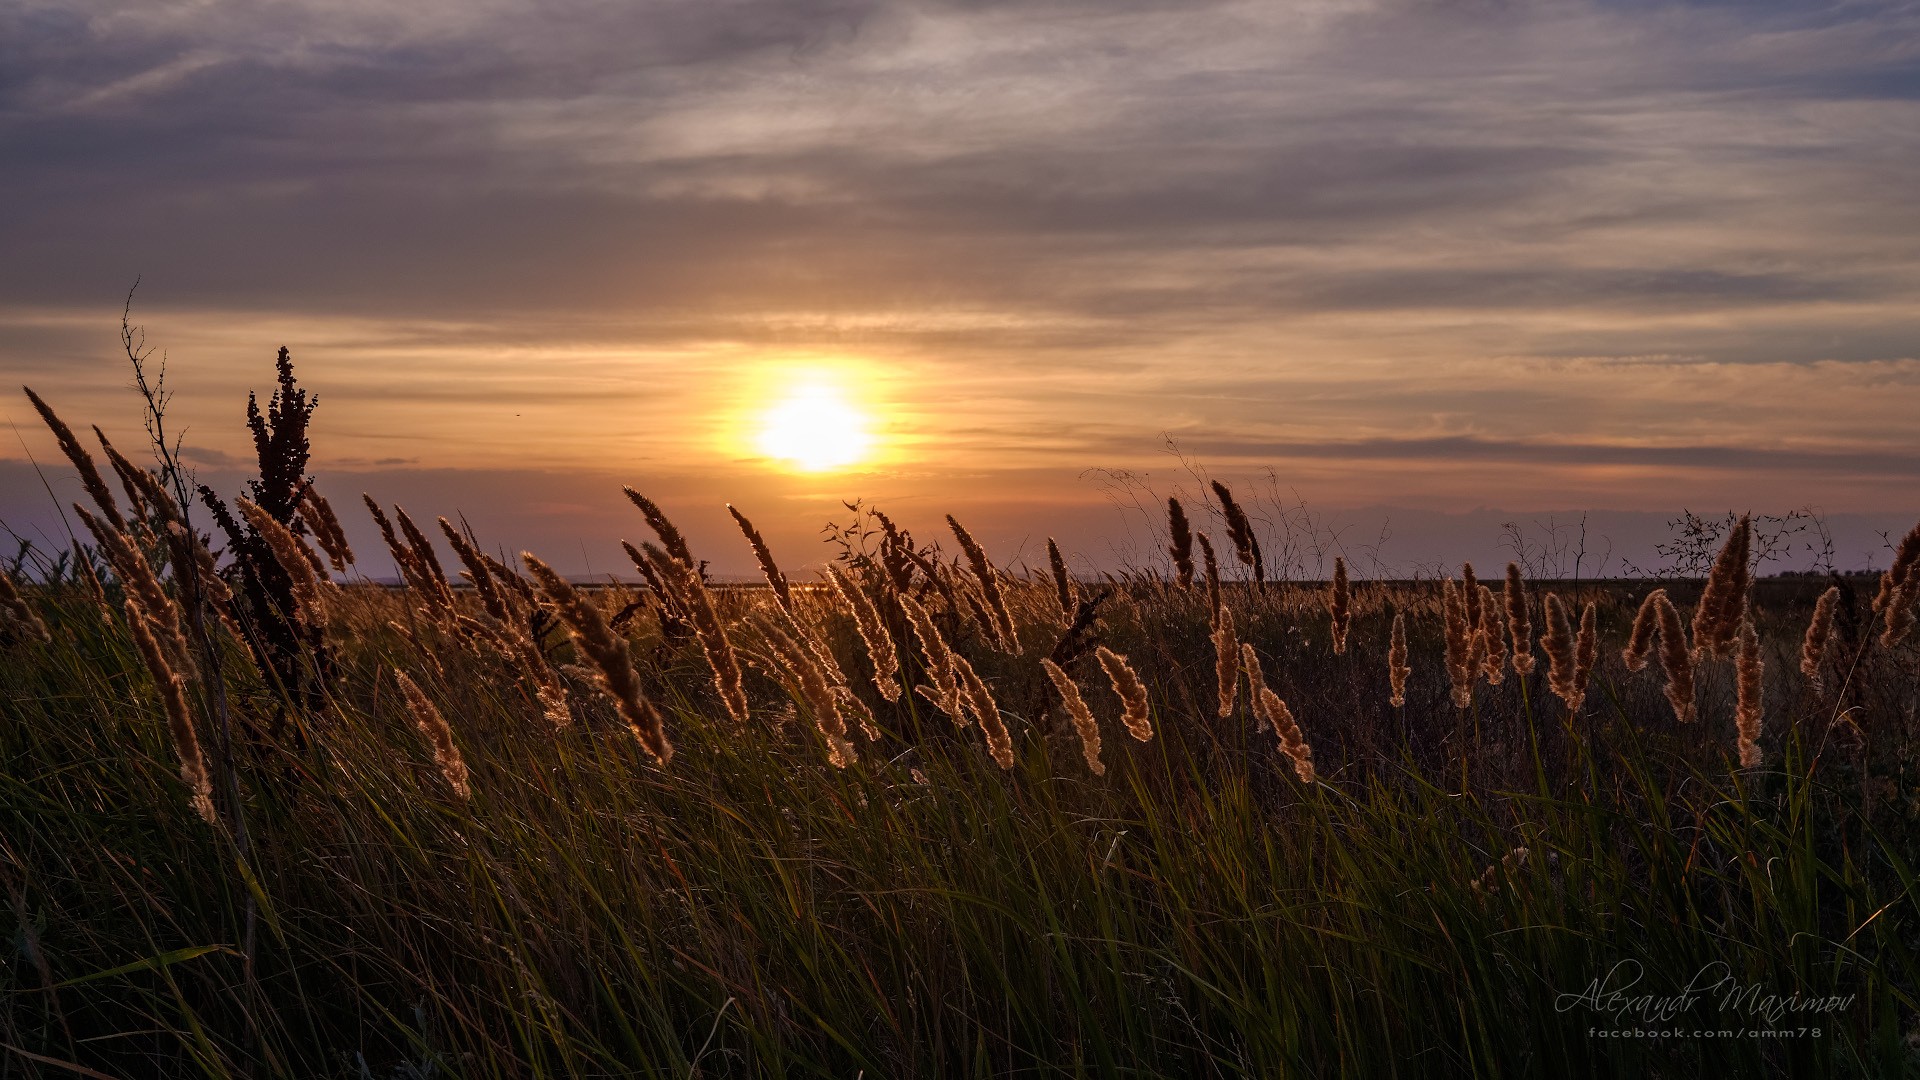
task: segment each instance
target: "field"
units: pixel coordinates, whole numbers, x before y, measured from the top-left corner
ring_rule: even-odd
[[[1267,582],[1257,534],[1226,490],[1168,520],[1166,558],[1100,579],[1008,574],[955,521],[936,544],[863,507],[830,553],[832,577],[787,580],[770,552],[766,585],[721,588],[655,505],[633,492],[636,585],[587,588],[448,526],[377,506],[403,586],[374,584],[345,549],[334,508],[306,478],[305,400],[283,366],[281,394],[255,418],[262,469],[245,502],[192,491],[161,438],[155,470],[86,447],[46,409],[93,493],[73,552],[24,551],[9,573],[0,657],[0,869],[12,945],[0,984],[0,1076],[546,1077],[661,1076],[1915,1075],[1920,943],[1916,761],[1920,657],[1908,628],[1920,587],[1920,533],[1882,576],[1755,579],[1746,524],[1727,529],[1707,580],[1489,580]]]

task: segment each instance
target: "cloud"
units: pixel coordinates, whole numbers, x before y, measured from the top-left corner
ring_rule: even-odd
[[[921,461],[884,474],[942,484],[981,474],[1062,491],[1081,467],[1152,461],[1158,432],[1205,438],[1236,461],[1267,453],[1351,477],[1352,498],[1468,488],[1486,470],[1550,465],[1570,496],[1668,501],[1698,490],[1660,470],[1761,478],[1865,501],[1916,459],[1920,208],[1905,193],[1920,164],[1920,15],[1898,3],[1748,4],[1609,0],[1029,3],[850,0],[515,4],[157,3],[119,10],[41,0],[0,13],[1,266],[0,368],[95,416],[115,408],[117,300],[142,272],[141,311],[206,404],[180,399],[191,432],[214,452],[245,454],[231,397],[264,383],[260,364],[285,341],[323,397],[321,451],[340,465],[585,466],[604,459],[676,479],[734,467],[713,397],[746,393],[767,357],[858,360]],[[1454,472],[1390,486],[1392,462]]]

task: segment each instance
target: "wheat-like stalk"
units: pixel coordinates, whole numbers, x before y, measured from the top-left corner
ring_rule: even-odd
[[[1840,586],[1832,586],[1819,597],[1802,643],[1800,670],[1818,687],[1820,683],[1821,664],[1833,630],[1836,605],[1841,595]]]
[[[962,727],[969,723],[961,698],[962,692],[956,671],[955,656],[924,607],[910,596],[903,593],[896,598],[914,631],[926,661],[926,671],[932,682],[931,686],[922,685],[914,688]]]
[[[1758,743],[1763,721],[1762,677],[1764,668],[1758,635],[1751,618],[1742,621],[1738,635],[1735,659],[1736,673],[1736,720],[1740,761],[1742,768],[1754,768],[1761,764],[1762,756]]]
[[[1477,628],[1469,621],[1461,590],[1451,578],[1443,579],[1443,600],[1446,664],[1449,676],[1453,704],[1460,709],[1469,708],[1472,703],[1474,664],[1474,639]]]
[[[1222,607],[1222,591],[1217,559],[1210,539],[1205,532],[1194,534],[1202,550],[1210,613],[1216,618]]]
[[[1573,688],[1575,701],[1570,703],[1571,711],[1578,711],[1579,703],[1584,701],[1598,654],[1598,641],[1596,624],[1597,610],[1594,602],[1590,601],[1583,608],[1574,645],[1574,659]]]
[[[1077,611],[1077,591],[1068,572],[1067,566],[1054,538],[1048,537],[1047,543],[1049,562],[1061,615],[1064,619],[1071,620]]]
[[[988,686],[962,654],[954,653],[952,657],[958,681],[967,702],[979,722],[991,756],[1004,769],[1011,769],[1015,763],[1011,737]]]
[[[1168,552],[1173,561],[1179,586],[1184,590],[1191,587],[1195,572],[1193,557],[1193,533],[1187,516],[1182,505],[1176,497],[1168,496],[1168,511],[1170,542]]]
[[[66,424],[30,387],[22,386],[36,410],[54,435],[63,453],[74,466],[88,494],[115,529],[124,532],[127,524],[91,456]]]
[[[217,614],[224,620],[232,621],[226,607],[233,595],[231,587],[219,573],[215,558],[201,537],[176,520],[167,524],[170,551],[176,559],[176,581],[180,581],[180,569],[190,561],[194,569],[193,578],[202,595],[211,600]],[[242,636],[235,628],[236,637]]]
[[[425,570],[420,564],[412,549],[399,538],[390,520],[380,505],[368,493],[363,493],[363,501],[379,528],[384,542],[407,587],[436,606],[439,598],[429,579]]]
[[[466,569],[466,574],[488,615],[504,624],[511,620],[507,597],[501,592],[480,552],[444,517],[438,517],[437,522],[451,547]]]
[[[1916,601],[1920,601],[1920,555],[1920,523],[1903,538],[1890,567],[1881,577],[1879,589],[1874,600],[1873,610],[1883,616],[1884,626],[1880,639],[1883,646],[1890,648],[1897,645],[1908,636],[1914,626]]]
[[[1521,569],[1517,563],[1509,562],[1506,571],[1504,598],[1509,632],[1512,640],[1512,665],[1515,672],[1523,677],[1531,674],[1535,665],[1533,650],[1531,619]]]
[[[344,531],[331,505],[310,482],[303,489],[300,507],[302,519],[307,523],[320,547],[325,551],[334,570],[343,574],[354,561],[354,556]]]
[[[1550,690],[1565,702],[1570,712],[1578,710],[1581,700],[1577,687],[1574,633],[1565,606],[1556,594],[1548,592],[1544,604],[1547,632],[1540,641],[1543,649],[1547,655],[1549,663],[1548,681]]]
[[[129,593],[135,596],[151,617],[165,619],[168,626],[178,633],[178,622],[175,608],[139,547],[131,542],[124,532],[103,521],[78,503],[71,505],[95,540],[97,547]]]
[[[689,622],[689,602],[684,594],[681,564],[652,542],[644,542],[638,547],[626,540],[621,540],[621,546],[663,607],[677,618]]]
[[[666,594],[676,599],[693,627],[713,677],[714,684],[730,716],[737,725],[744,725],[749,719],[749,709],[738,659],[710,592],[696,569],[689,563],[648,543],[642,545],[647,557],[636,556],[632,544],[622,541],[626,550],[643,569],[649,563],[667,586]],[[665,543],[674,543],[667,537],[679,535],[662,517],[655,529]]]
[[[1659,657],[1666,681],[1665,692],[1679,722],[1692,722],[1698,714],[1694,698],[1694,655],[1687,640],[1685,625],[1677,608],[1662,591],[1658,609]]]
[[[891,703],[898,700],[901,690],[897,675],[898,661],[895,643],[877,608],[859,584],[835,567],[829,566],[826,573],[838,593],[853,613],[856,625],[874,670],[873,683],[885,700]]]
[[[190,805],[209,826],[217,823],[211,799],[211,779],[189,707],[184,679],[170,664],[164,650],[150,629],[150,620],[130,594],[125,602],[128,624],[138,650],[160,692],[176,753],[181,763],[180,774],[190,793]]]
[[[1241,562],[1253,570],[1256,586],[1265,587],[1264,561],[1249,518],[1223,482],[1216,480],[1211,482],[1211,487],[1221,504],[1230,539]]]
[[[535,591],[525,577],[483,551],[475,550],[496,582],[507,587],[510,593],[519,599],[521,605],[516,608],[516,613],[537,607],[539,603]]]
[[[1392,624],[1388,657],[1388,669],[1391,692],[1391,704],[1396,708],[1404,706],[1407,681],[1411,673],[1406,635],[1405,613],[1396,612]]]
[[[1724,542],[1705,585],[1692,622],[1692,639],[1695,650],[1704,656],[1725,657],[1735,645],[1741,619],[1745,616],[1750,580],[1748,565],[1751,528],[1749,517],[1743,516]]]
[[[511,655],[533,686],[544,717],[556,728],[568,726],[573,720],[567,687],[534,640],[529,635],[516,631],[502,635],[508,646]]]
[[[142,528],[146,519],[152,512],[146,492],[148,487],[141,480],[144,471],[120,454],[97,425],[93,425],[92,429],[114,472],[120,481],[122,489],[129,501],[129,527]]]
[[[523,581],[483,553],[443,516],[437,521],[453,549],[466,567],[465,576],[471,580],[484,608],[494,621],[491,625],[462,619],[465,623],[516,665],[531,684],[544,716],[556,727],[566,727],[572,720],[568,691],[549,661],[521,625],[521,610],[516,607],[520,595],[511,588],[501,589],[501,584],[509,578],[524,585]]]
[[[435,598],[436,606],[451,616],[456,607],[454,596],[450,582],[429,539],[417,527],[403,508],[395,505],[395,516],[402,532],[406,538],[416,566],[422,574],[423,585]]]
[[[691,552],[683,536],[656,504],[630,487],[624,487],[623,491],[643,514],[649,525],[659,538],[667,553],[691,570],[696,568]]]
[[[784,611],[792,612],[792,600],[788,580],[778,565],[760,533],[744,515],[729,502],[726,507],[747,540],[778,603]]]
[[[1096,648],[1096,655],[1116,694],[1121,698],[1124,707],[1122,722],[1135,739],[1144,742],[1152,739],[1153,731],[1150,719],[1149,698],[1147,689],[1124,656],[1103,645]]]
[[[1299,776],[1303,785],[1313,783],[1313,749],[1308,744],[1308,737],[1294,718],[1294,713],[1278,695],[1265,685],[1260,687],[1260,700],[1267,710],[1267,723],[1273,724],[1273,729],[1281,733],[1281,749],[1294,763],[1294,776]]]
[[[244,498],[235,498],[236,505],[257,534],[263,539],[286,574],[297,610],[289,613],[303,625],[318,630],[324,630],[328,621],[328,605],[320,582],[303,546],[290,530],[258,505]]]
[[[1477,637],[1482,673],[1490,685],[1497,686],[1503,684],[1507,661],[1506,635],[1499,609],[1491,589],[1483,583],[1476,586],[1479,599],[1480,622]]]
[[[97,425],[92,428],[113,469],[121,481],[137,518],[155,516],[166,522],[180,521],[181,516],[177,502],[153,473],[132,463],[117,451]]]
[[[158,577],[140,549],[121,531],[104,522],[76,503],[73,508],[95,540],[127,593],[160,636],[158,640],[169,658],[170,668],[189,679],[198,673],[185,634],[185,626],[180,609],[166,593]],[[97,599],[105,605],[104,593]]]
[[[615,699],[619,711],[642,746],[664,767],[674,752],[665,732],[664,718],[643,691],[633,666],[627,642],[613,633],[600,611],[581,596],[566,580],[531,552],[522,552],[523,562],[570,628],[577,645],[598,670],[604,687]]]
[[[440,711],[420,688],[403,672],[395,669],[395,677],[407,701],[412,718],[431,748],[435,762],[454,794],[463,800],[471,798],[468,768],[454,740],[450,726]]]
[[[998,582],[996,573],[984,550],[954,516],[950,514],[945,518],[964,552],[985,599],[991,615],[990,625],[1003,648],[1017,652],[1018,645],[1015,627]]]
[[[749,709],[738,661],[710,593],[696,571],[686,567],[683,571],[683,587],[686,597],[691,601],[690,612],[695,630],[712,673],[715,685],[730,715],[736,723],[744,725],[749,718]]]
[[[1273,729],[1280,740],[1281,748],[1293,763],[1297,777],[1304,783],[1314,783],[1315,773],[1311,749],[1286,702],[1266,684],[1258,656],[1250,643],[1243,643],[1241,648],[1243,665],[1248,677],[1255,715]]]
[[[1215,651],[1218,706],[1216,716],[1224,718],[1233,714],[1239,677],[1239,645],[1232,608],[1223,604],[1213,623],[1211,639]]]
[[[1470,631],[1477,631],[1483,624],[1482,602],[1478,581],[1471,563],[1465,561],[1462,565],[1461,587],[1463,600],[1465,604],[1465,618]]]
[[[408,642],[412,655],[430,665],[437,676],[444,679],[446,675],[445,667],[439,656],[439,650],[431,647],[423,639],[413,619],[403,623],[395,619],[389,619],[386,623],[387,627]]]
[[[993,647],[1002,651],[1012,651],[1008,641],[1001,631],[998,619],[983,599],[977,586],[959,578],[956,570],[951,584],[952,594],[965,604],[974,624],[980,627],[987,642]]]
[[[857,721],[863,736],[871,742],[882,737],[872,711],[853,691],[840,664],[825,640],[817,622],[803,622],[796,613],[789,612],[784,615],[796,642],[807,647],[820,671],[831,684],[836,702],[843,713],[851,713]]]
[[[1654,635],[1659,625],[1661,602],[1668,600],[1665,589],[1655,589],[1648,594],[1638,609],[1630,633],[1629,640],[1621,654],[1623,662],[1629,671],[1636,672],[1643,670],[1647,664],[1652,651]]]
[[[11,624],[18,628],[19,635],[45,642],[52,641],[51,635],[44,622],[19,592],[14,582],[4,569],[0,569],[0,611]]]
[[[1335,655],[1342,655],[1346,652],[1350,620],[1350,592],[1347,568],[1343,557],[1336,557],[1333,577],[1327,601],[1331,622],[1332,649]]]
[[[1084,757],[1091,772],[1096,776],[1104,775],[1105,767],[1101,759],[1101,738],[1095,718],[1069,674],[1051,659],[1042,657],[1041,663],[1064,702],[1069,716],[1080,738]]]
[[[844,769],[855,761],[854,748],[847,736],[848,730],[833,683],[806,648],[769,619],[763,617],[757,622],[762,638],[773,650],[775,656],[792,677],[813,718],[816,729],[826,743],[830,762]]]
[[[1250,698],[1250,706],[1256,719],[1265,721],[1267,717],[1260,700],[1261,692],[1267,688],[1264,678],[1264,670],[1254,646],[1249,642],[1243,642],[1238,647],[1237,661],[1247,678]]]

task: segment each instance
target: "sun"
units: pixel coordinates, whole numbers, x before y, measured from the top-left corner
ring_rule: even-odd
[[[823,472],[856,464],[866,456],[871,443],[867,416],[830,383],[813,381],[794,384],[780,400],[760,417],[758,447],[763,454],[804,472]]]

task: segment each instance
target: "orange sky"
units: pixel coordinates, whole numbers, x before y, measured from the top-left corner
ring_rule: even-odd
[[[507,533],[599,536],[624,481],[709,510],[731,498],[796,545],[844,498],[991,515],[1010,542],[1064,514],[1092,547],[1118,527],[1096,469],[1129,470],[1163,493],[1190,481],[1167,440],[1214,474],[1251,484],[1269,468],[1287,495],[1328,511],[1782,511],[1810,503],[1837,514],[1919,512],[1920,214],[1907,189],[1920,170],[1920,17],[1898,5],[1548,1],[1489,7],[1403,2],[906,4],[837,0],[622,4],[574,0],[540,14],[510,5],[156,3],[122,11],[38,0],[0,18],[9,74],[0,91],[0,372],[126,440],[139,430],[115,343],[120,299],[142,275],[135,317],[172,359],[177,416],[205,467],[217,473],[247,451],[238,411],[283,343],[320,399],[315,469],[415,493],[468,476]],[[761,417],[804,385],[833,385],[865,416],[873,453],[847,468],[801,474],[762,457]],[[17,464],[52,450],[18,397],[0,401],[6,520],[45,526]]]

